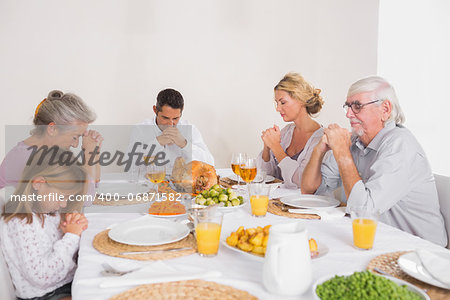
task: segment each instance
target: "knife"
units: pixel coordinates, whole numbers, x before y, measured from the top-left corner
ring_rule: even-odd
[[[321,211],[308,209],[289,209],[288,211],[291,213],[308,214],[314,214],[318,215],[322,213],[326,213],[325,211]]]
[[[119,255],[126,255],[143,254],[152,254],[157,253],[172,252],[176,251],[189,250],[194,248],[188,247],[180,247],[182,248],[177,248],[158,250],[139,251],[121,252],[120,251]]]

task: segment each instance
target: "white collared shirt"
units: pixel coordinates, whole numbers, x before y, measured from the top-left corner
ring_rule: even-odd
[[[166,154],[166,160],[170,160],[166,166],[166,174],[171,174],[174,162],[177,157],[183,157],[187,163],[193,160],[201,161],[214,166],[214,159],[203,139],[199,130],[192,124],[185,120],[180,120],[177,127],[188,143],[186,145],[183,149],[174,144],[161,146],[156,138],[163,133],[156,123],[156,117],[144,120],[143,122],[137,125],[133,129],[129,147],[130,150],[133,143],[137,141],[150,146],[155,144],[155,150],[153,151],[153,155],[160,151]],[[143,150],[138,148],[145,153],[149,149]]]

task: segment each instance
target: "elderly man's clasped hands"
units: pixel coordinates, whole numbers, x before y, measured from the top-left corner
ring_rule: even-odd
[[[323,153],[329,150],[333,151],[334,155],[339,156],[339,154],[350,153],[349,149],[351,145],[351,133],[347,129],[343,128],[336,124],[332,124],[324,129],[324,134],[318,146],[318,150]]]

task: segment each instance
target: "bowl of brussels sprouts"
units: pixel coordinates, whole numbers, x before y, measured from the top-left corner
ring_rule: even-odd
[[[231,188],[223,188],[217,184],[208,189],[200,193],[196,196],[194,201],[196,205],[203,207],[214,205],[217,205],[220,210],[225,210],[236,209],[242,207],[246,204],[243,197],[237,195],[236,191]]]

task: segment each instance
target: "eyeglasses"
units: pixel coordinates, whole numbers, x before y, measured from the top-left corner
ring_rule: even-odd
[[[367,103],[362,104],[358,102],[360,101],[355,101],[351,103],[350,104],[346,102],[343,106],[345,113],[347,113],[349,108],[351,108],[354,114],[358,114],[362,109],[364,106],[375,103],[383,100],[379,99],[379,100],[375,100]]]

